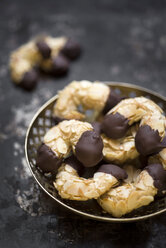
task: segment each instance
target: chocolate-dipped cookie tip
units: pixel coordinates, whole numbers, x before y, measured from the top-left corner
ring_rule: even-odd
[[[103,172],[109,174],[110,174],[116,178],[118,180],[123,180],[127,178],[128,176],[125,170],[116,165],[112,164],[104,164],[100,166],[97,172]]]
[[[85,168],[81,162],[75,157],[77,156],[72,155],[71,156],[65,159],[64,162],[64,163],[69,165],[77,171],[80,177],[84,172]]]
[[[58,169],[62,162],[62,160],[58,158],[55,154],[46,144],[42,143],[40,147],[38,149],[37,153],[36,166],[40,168],[44,173],[53,172],[51,173],[56,173]]]
[[[62,76],[66,74],[68,72],[69,68],[69,63],[68,59],[64,56],[63,55],[59,55],[54,58],[52,58],[52,66],[51,73],[55,76]]]
[[[44,40],[39,40],[41,41],[37,41],[36,44],[37,47],[40,53],[44,59],[48,59],[51,55],[51,49],[48,45]]]
[[[115,90],[114,92],[111,88],[110,91],[110,93],[109,94],[103,110],[103,112],[104,116],[107,112],[108,114],[108,111],[118,104],[123,98],[124,100],[124,97],[122,97],[119,95],[115,93]]]
[[[102,152],[103,148],[103,143],[102,139],[98,134],[93,131],[87,131],[82,134],[77,143],[75,149],[75,153],[78,160],[86,167],[90,167],[94,166],[100,162],[102,160],[103,156]]]
[[[142,125],[144,126],[140,126],[136,134],[135,139],[135,144],[137,151],[141,154],[145,156],[150,155],[156,154],[157,153],[161,151],[166,145],[165,143],[161,141],[161,138],[159,134],[158,130],[154,130],[148,125]]]
[[[129,127],[128,123],[128,119],[126,118],[122,115],[117,112],[118,113],[112,114],[112,113],[105,116],[103,121],[101,125],[101,128],[104,134],[110,138],[115,139],[122,138],[126,133]]]
[[[28,91],[30,91],[34,89],[36,87],[39,76],[38,75],[38,71],[34,69],[31,69],[31,70],[25,73],[24,74],[22,79],[19,85],[21,87]]]
[[[79,44],[79,43],[72,39],[68,39],[65,45],[61,51],[61,53],[65,55],[67,57],[72,60],[76,59],[80,54],[81,52],[81,48]]]
[[[153,179],[154,181],[154,185],[158,190],[158,195],[162,195],[163,191],[166,191],[166,171],[164,170],[162,165],[160,164],[151,164],[147,166],[146,165],[145,169]]]

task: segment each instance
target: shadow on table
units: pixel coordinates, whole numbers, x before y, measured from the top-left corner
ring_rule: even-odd
[[[133,248],[137,247],[141,248],[148,247],[153,241],[157,246],[160,241],[161,236],[158,227],[165,228],[165,223],[166,215],[162,215],[157,217],[142,221],[130,223],[115,223],[101,222],[84,218],[71,212],[58,204],[41,190],[34,182],[31,198],[35,200],[35,189],[36,191],[36,202],[30,201],[29,209],[32,209],[32,213],[36,213],[37,220],[42,220],[44,217],[44,223],[42,235],[41,242],[45,243],[45,242],[49,243],[49,248],[56,247],[88,247],[93,248],[97,247],[106,248],[104,247],[128,248],[132,247]]]
[[[73,213],[67,210],[56,204],[51,200],[54,207],[52,210],[52,214],[49,216],[49,220],[47,225],[48,237],[49,241],[52,245],[56,244],[60,247],[97,247],[127,247],[125,248],[134,247],[147,247],[146,244],[149,239],[155,218],[143,221],[130,223],[115,223],[101,222],[84,218]]]

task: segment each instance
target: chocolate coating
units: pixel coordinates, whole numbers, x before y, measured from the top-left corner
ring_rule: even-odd
[[[95,122],[91,123],[92,126],[94,131],[98,134],[102,133],[101,132],[101,123],[99,122]]]
[[[93,131],[87,131],[83,133],[77,143],[75,149],[76,156],[79,161],[86,167],[90,167],[94,166],[102,160],[103,156],[102,152],[103,148],[103,142],[101,137]]]
[[[118,113],[113,114],[109,114],[105,116],[101,126],[103,133],[108,137],[114,139],[122,138],[126,133],[129,127],[128,123],[128,119],[127,119],[122,115],[117,112]]]
[[[81,176],[84,172],[85,168],[81,162],[73,155],[71,156],[66,159],[65,159],[64,163],[68,164],[78,172],[79,176]]]
[[[123,180],[127,178],[128,176],[125,170],[116,165],[110,164],[104,164],[96,171],[99,172],[103,172],[109,174],[110,174],[116,178],[118,180]]]
[[[110,92],[108,96],[107,100],[105,104],[105,106],[103,110],[103,114],[105,115],[109,110],[115,106],[123,99],[125,98],[123,97],[122,97],[117,94],[112,90],[110,90]]]
[[[59,159],[55,154],[48,146],[43,143],[42,143],[40,147],[38,149],[37,154],[36,165],[45,173],[52,172],[56,173],[62,162],[62,159]]]
[[[56,125],[61,122],[65,120],[67,120],[67,119],[56,116],[53,116],[52,119],[53,120],[55,125]]]
[[[61,51],[61,53],[70,59],[73,60],[75,59],[80,55],[81,51],[80,45],[75,41],[71,39],[68,39],[68,40],[65,45]]]
[[[145,169],[153,179],[154,181],[154,185],[158,190],[158,195],[162,195],[162,191],[165,190],[166,190],[166,171],[164,170],[162,165],[160,164],[151,164],[146,167],[145,168]]]
[[[33,70],[27,72],[24,74],[22,79],[19,85],[20,86],[28,91],[29,91],[33,90],[36,86],[38,79],[38,73],[35,69],[31,69]]]
[[[135,145],[137,150],[140,154],[145,156],[155,154],[161,151],[166,145],[165,139],[164,138],[162,142],[158,130],[153,130],[150,126],[146,125],[142,125],[144,126],[140,126],[135,137]]]
[[[138,158],[140,163],[139,164],[139,168],[141,169],[145,168],[148,164],[148,162],[149,156],[144,156],[140,154]]]
[[[69,68],[69,62],[66,57],[65,57],[62,55],[58,55],[58,56],[52,59],[52,66],[51,73],[55,76],[62,76],[66,74],[68,72]]]
[[[40,42],[39,40],[36,44],[37,47],[40,53],[44,59],[48,59],[51,55],[51,49],[47,44],[45,41],[41,40]]]

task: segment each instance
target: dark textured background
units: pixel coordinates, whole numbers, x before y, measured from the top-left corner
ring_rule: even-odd
[[[0,0],[0,7],[0,128],[0,247],[25,248],[42,247],[89,247],[93,248],[98,247],[136,247],[159,248],[166,247],[166,214],[157,217],[146,221],[129,224],[113,224],[97,222],[84,219],[69,212],[59,206],[41,191],[35,183],[28,170],[24,156],[24,140],[27,127],[36,110],[47,100],[72,80],[79,80],[83,79],[108,81],[112,80],[133,83],[152,89],[166,96],[165,72],[166,66],[166,1],[147,1],[141,0],[137,1],[113,0],[85,0],[81,1],[75,0],[55,0],[40,1],[30,0],[26,1],[20,0]],[[41,78],[37,88],[33,93],[27,93],[15,87],[11,82],[8,70],[9,53],[14,49],[39,33],[47,33],[55,36],[64,35],[75,37],[82,45],[84,52],[79,60],[71,64],[70,72],[67,77],[61,79]]]

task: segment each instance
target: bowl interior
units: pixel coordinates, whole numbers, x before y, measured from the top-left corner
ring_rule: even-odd
[[[25,147],[26,156],[28,164],[33,175],[37,182],[45,192],[62,205],[67,208],[77,213],[85,216],[91,218],[104,221],[117,222],[123,222],[134,221],[144,219],[156,215],[165,211],[166,209],[166,197],[159,199],[157,199],[149,205],[136,210],[131,213],[124,216],[120,218],[113,218],[110,214],[104,213],[101,207],[97,204],[96,200],[91,200],[84,202],[65,200],[61,198],[58,194],[56,190],[53,186],[52,179],[43,175],[36,167],[36,157],[37,149],[41,143],[43,139],[44,135],[54,124],[52,117],[52,111],[53,107],[56,102],[57,96],[56,96],[51,99],[45,104],[41,107],[34,117],[28,129],[26,138]],[[133,85],[122,83],[113,83],[106,83],[112,88],[119,94],[123,96],[131,97],[142,96],[149,98],[155,102],[166,112],[166,102],[165,98],[155,93],[140,87]]]

